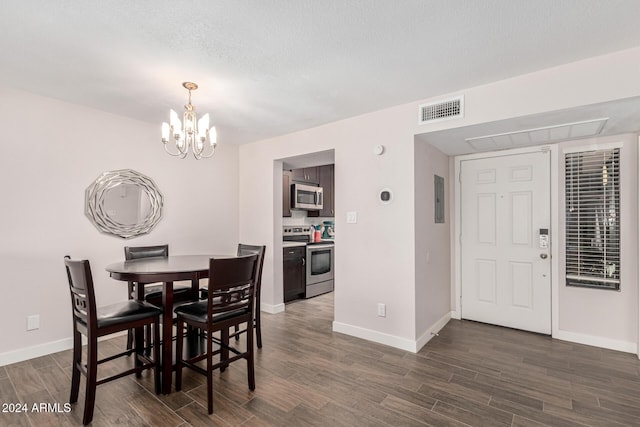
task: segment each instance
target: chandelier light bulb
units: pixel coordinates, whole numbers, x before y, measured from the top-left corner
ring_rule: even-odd
[[[217,132],[215,126],[214,126],[209,130],[210,146],[215,148],[215,147],[217,144]]]
[[[162,141],[165,143],[169,141],[170,135],[170,126],[168,123],[164,122],[162,124],[162,131],[161,129],[162,135]]]
[[[198,122],[198,137],[201,142],[205,142],[209,127],[209,115],[207,112]]]
[[[197,84],[186,81],[183,85],[189,92],[188,102],[185,106],[182,121],[174,110],[170,109],[170,118],[169,123],[164,122],[161,129],[162,133],[162,141],[166,152],[170,155],[185,158],[188,154],[190,150],[196,159],[209,158],[214,154],[217,143],[217,137],[215,127],[209,129],[210,121],[210,117],[208,113],[203,116],[198,120],[195,110],[195,106],[191,105],[191,92],[198,88]],[[205,145],[210,148],[205,150]],[[173,151],[169,147],[174,147]]]

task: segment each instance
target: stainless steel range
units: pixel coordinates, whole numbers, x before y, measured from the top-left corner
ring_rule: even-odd
[[[334,287],[334,243],[330,241],[310,242],[311,238],[311,226],[283,226],[283,241],[292,242],[304,242],[306,245],[306,288],[305,297],[308,298],[333,291]]]

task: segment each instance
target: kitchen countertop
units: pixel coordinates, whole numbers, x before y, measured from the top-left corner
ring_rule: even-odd
[[[335,243],[334,239],[323,239],[319,242],[307,242],[287,241],[283,241],[283,248],[293,247],[297,247],[306,246],[307,244],[308,243],[312,245],[316,244],[325,243],[323,244],[330,243]]]
[[[321,241],[317,242],[309,242],[308,244],[312,245],[323,244],[334,244],[335,242],[335,240],[333,239],[321,239]]]
[[[287,241],[283,241],[283,248],[294,247],[306,246],[306,242]]]

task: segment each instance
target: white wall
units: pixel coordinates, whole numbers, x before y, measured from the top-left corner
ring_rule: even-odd
[[[559,144],[559,160],[557,165],[559,180],[558,209],[559,229],[554,233],[560,256],[559,275],[559,317],[558,330],[553,334],[559,338],[631,352],[635,352],[638,334],[638,138],[635,133],[610,137],[586,139]],[[565,286],[565,237],[566,225],[564,213],[566,208],[564,187],[565,175],[563,150],[579,148],[588,151],[608,143],[623,143],[620,153],[620,186],[621,280],[620,291],[582,288]]]
[[[415,115],[414,130],[417,134],[524,116],[631,97],[640,96],[640,84],[637,79],[640,74],[640,46],[606,55],[591,58],[479,86],[437,96],[415,103],[413,114]],[[464,93],[464,118],[438,122],[427,125],[417,125],[418,104],[449,98]]]
[[[415,197],[418,185],[414,171],[414,136],[434,131],[535,114],[640,95],[640,48],[634,48],[480,86],[457,91],[244,146],[240,147],[240,239],[254,238],[268,245],[272,258],[267,255],[263,279],[263,300],[268,310],[282,310],[281,195],[279,159],[330,149],[335,149],[336,193],[336,277],[334,330],[408,349],[419,349],[422,330],[438,314],[424,309],[416,300],[424,292],[419,283],[425,271],[415,269],[420,256],[415,239],[424,238],[416,224],[418,220]],[[465,95],[465,118],[424,125],[417,124],[418,106],[422,103],[444,99],[461,93]],[[386,207],[377,201],[377,191],[387,186],[395,191],[395,201]],[[346,211],[358,211],[358,224],[345,224]],[[387,149],[385,156],[376,157],[370,152],[376,144],[386,145]],[[377,302],[387,303],[387,318],[376,317]],[[616,317],[614,307],[606,312]],[[259,218],[254,212],[265,212]]]
[[[415,269],[416,338],[422,347],[449,319],[451,310],[451,231],[449,185],[449,158],[431,145],[422,141],[416,140],[415,145],[415,242]],[[445,182],[445,223],[434,223],[434,174],[443,177]]]
[[[0,343],[0,365],[67,347],[71,336],[71,318],[68,286],[62,258],[66,253],[75,258],[87,258],[91,262],[99,305],[126,299],[126,283],[112,280],[104,269],[107,264],[122,260],[124,245],[169,244],[171,254],[234,252],[238,239],[238,149],[220,142],[218,152],[213,158],[199,161],[192,159],[181,160],[165,154],[159,139],[159,125],[141,122],[91,109],[0,87],[0,126],[2,130],[2,155],[0,159],[0,174],[2,205],[0,212],[0,264],[2,297],[0,301],[0,324],[5,325]],[[163,219],[149,235],[125,240],[99,233],[84,215],[84,191],[103,171],[130,168],[153,178],[164,197]],[[40,314],[40,330],[26,332],[26,316]]]
[[[266,256],[263,277],[263,308],[273,311],[282,310],[281,187],[281,164],[278,160],[303,154],[335,149],[336,256],[335,267],[335,329],[404,348],[413,348],[415,340],[413,213],[413,136],[410,131],[415,116],[403,106],[369,114],[240,147],[240,239],[250,238],[266,243],[273,257]],[[378,190],[391,187],[395,195],[393,203],[385,206],[378,201]],[[345,218],[346,211],[357,211],[358,224],[347,224]],[[387,318],[377,317],[377,303],[386,303]],[[386,146],[385,155],[375,156],[371,150],[378,144]],[[260,217],[254,212],[265,212]]]
[[[535,72],[478,87],[466,89],[426,100],[424,102],[447,98],[462,92],[465,96],[465,118],[414,127],[416,134],[425,134],[434,131],[508,119],[585,105],[639,96],[640,88],[637,77],[640,73],[640,48],[635,48]],[[638,323],[637,272],[629,271],[626,275],[626,290],[599,298],[595,293],[580,289],[559,289],[558,313],[559,323],[558,338],[632,352],[636,346]],[[638,234],[634,230],[638,220],[637,209],[627,206],[629,210],[626,214],[634,223],[628,224],[627,240],[624,247],[626,263],[630,266],[637,265]],[[637,182],[631,182],[638,174],[633,158],[636,149],[630,141],[624,155],[627,173],[634,174],[632,179],[626,178],[629,204],[637,206]],[[459,284],[460,276],[455,276],[454,281]],[[453,303],[457,312],[457,302],[454,297]],[[453,260],[457,259],[458,254],[454,253]],[[456,179],[452,172],[450,179]],[[414,105],[417,112],[419,103]],[[558,215],[563,215],[561,208]],[[583,306],[590,309],[583,311]],[[593,316],[586,322],[588,316]]]
[[[172,253],[232,251],[238,240],[268,245],[263,280],[263,303],[266,310],[282,310],[281,194],[280,159],[328,149],[335,149],[336,209],[336,253],[335,330],[413,350],[428,318],[417,320],[421,307],[416,302],[416,222],[414,157],[414,134],[498,120],[640,95],[640,48],[635,48],[395,107],[241,147],[239,151],[221,142],[219,152],[212,160],[179,160],[165,155],[158,141],[158,126],[12,90],[0,88],[0,125],[2,129],[3,152],[0,168],[3,202],[0,214],[0,268],[3,273],[0,323],[7,325],[0,348],[0,364],[14,356],[6,353],[45,343],[67,343],[71,323],[62,257],[67,253],[92,260],[100,301],[106,303],[124,298],[124,285],[110,280],[103,266],[121,258],[124,244],[170,243]],[[84,189],[103,171],[130,167],[153,178],[165,196],[164,219],[150,235],[127,242],[99,234],[83,215]],[[465,93],[465,118],[424,126],[417,125],[418,104]],[[23,327],[29,314],[41,314],[41,330],[27,333]],[[395,192],[394,203],[384,206],[377,201],[378,190],[387,186]],[[346,211],[358,211],[358,224],[345,224]],[[371,150],[377,143],[387,146],[385,156],[373,156]],[[376,316],[376,305],[380,302],[387,304],[387,318]],[[613,307],[602,312],[602,318],[619,316]],[[627,339],[627,332],[611,339]],[[592,329],[576,333],[601,333]],[[578,329],[567,322],[563,327]]]

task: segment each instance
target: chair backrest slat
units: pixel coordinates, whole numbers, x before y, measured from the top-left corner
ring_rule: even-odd
[[[258,269],[256,274],[257,282],[256,286],[258,290],[260,289],[261,279],[263,266],[264,262],[264,258],[266,246],[261,246],[244,244],[240,243],[237,248],[237,255],[241,256],[253,254],[259,254],[258,265]]]
[[[167,257],[169,254],[169,249],[168,245],[146,246],[136,247],[126,246],[124,249],[125,256],[125,260],[131,260],[143,258],[156,257]]]
[[[259,254],[258,262],[256,274],[256,279],[255,294],[256,302],[260,303],[261,281],[262,273],[264,261],[265,256],[266,246],[251,245],[239,243],[237,249],[237,255],[240,256],[252,254]],[[259,311],[259,306],[254,309]]]
[[[65,265],[68,279],[74,319],[76,319],[89,326],[96,326],[97,320],[95,294],[90,265],[88,260],[71,260],[69,256],[65,256]]]
[[[145,258],[156,257],[169,257],[169,248],[168,243],[164,245],[146,246],[140,246],[136,247],[132,246],[124,246],[125,261],[133,260]],[[134,289],[135,282],[130,281],[128,282],[129,292],[128,290],[130,296]]]
[[[210,261],[210,268],[208,292],[208,314],[212,315],[224,313],[241,309],[245,309],[252,314],[253,310],[259,255],[255,254],[251,254],[234,258],[224,258],[218,259],[212,258]]]

